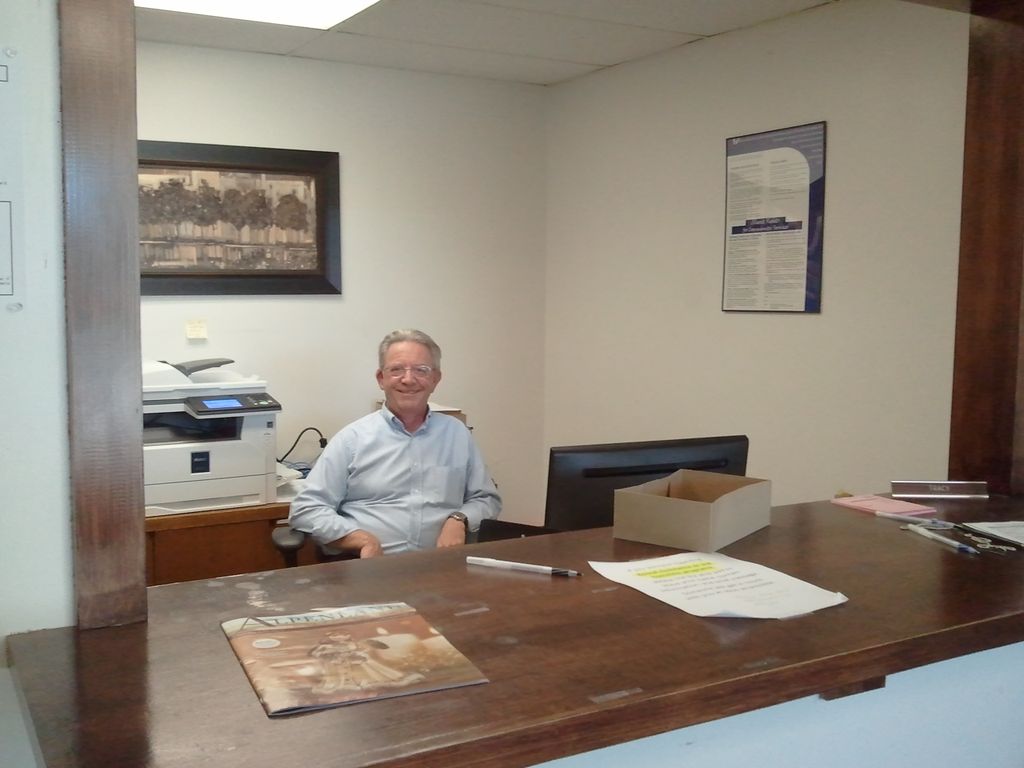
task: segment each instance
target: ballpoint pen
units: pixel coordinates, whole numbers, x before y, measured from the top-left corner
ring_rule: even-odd
[[[936,533],[920,524],[912,524],[904,527],[907,529],[920,535],[938,542],[962,552],[973,554],[980,554],[979,550],[969,545],[960,542],[953,539]]]
[[[467,564],[489,567],[507,570],[512,570],[544,574],[553,576],[576,577],[581,576],[580,572],[574,570],[512,561],[507,561],[484,557],[466,556]]]
[[[925,518],[888,512],[877,509],[874,513],[875,516],[916,524],[927,523],[943,523],[944,521],[936,520],[932,518]],[[952,527],[951,523],[948,527]]]

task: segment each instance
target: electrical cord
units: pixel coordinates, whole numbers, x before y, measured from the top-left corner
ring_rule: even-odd
[[[277,459],[278,462],[284,463],[285,460],[295,448],[302,437],[306,432],[311,431],[316,432],[319,436],[319,443],[321,450],[326,447],[328,441],[323,434],[318,428],[310,426],[302,429],[291,446],[282,457]]]

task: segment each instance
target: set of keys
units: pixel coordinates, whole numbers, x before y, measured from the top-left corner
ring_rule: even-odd
[[[1003,555],[1008,552],[1012,552],[1017,551],[1015,547],[994,542],[991,538],[982,536],[961,530],[962,535],[971,541],[977,549]]]
[[[955,549],[977,555],[981,552],[989,552],[1001,555],[1017,551],[1017,547],[995,541],[991,538],[978,534],[966,529],[964,525],[933,518],[921,518],[882,511],[875,511],[875,516],[903,521],[909,524],[901,527],[905,530],[911,530],[921,535],[938,541]],[[951,533],[955,530],[971,542],[972,546],[938,532]]]

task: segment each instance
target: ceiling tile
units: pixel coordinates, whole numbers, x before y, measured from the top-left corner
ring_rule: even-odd
[[[226,49],[285,54],[297,47],[325,33],[321,30],[317,30],[164,11],[151,9],[137,8],[135,14],[137,39]]]
[[[651,29],[458,0],[385,0],[334,28],[350,33],[394,40],[527,56],[595,65],[611,65],[690,42],[696,37],[673,31]]]
[[[826,3],[832,0],[644,0],[640,2],[624,2],[620,0],[460,0],[464,2],[512,8],[649,28],[676,31],[693,35],[708,36],[752,25]]]
[[[593,66],[568,62],[441,46],[434,46],[334,32],[323,36],[291,52],[296,56],[334,61],[467,76],[545,85],[552,84],[577,77],[594,70]]]
[[[147,9],[136,9],[137,38],[143,40],[283,55],[549,85],[577,77],[600,68],[638,59],[709,36],[753,25],[838,0],[383,0],[337,26],[331,32]]]

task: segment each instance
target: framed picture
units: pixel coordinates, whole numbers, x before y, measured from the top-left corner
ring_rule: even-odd
[[[722,307],[723,311],[821,313],[825,181],[826,122],[817,122],[792,127],[730,138],[726,140],[726,193],[725,246]]]
[[[141,291],[143,295],[283,294],[337,294],[341,293],[339,155],[329,152],[169,142],[138,141],[138,170]]]

